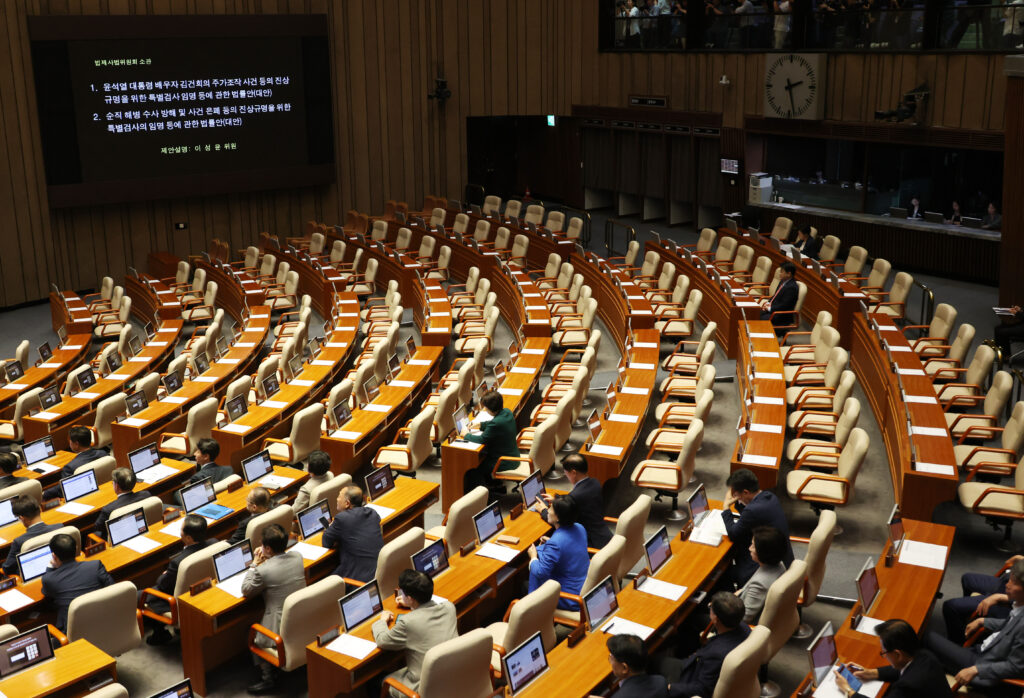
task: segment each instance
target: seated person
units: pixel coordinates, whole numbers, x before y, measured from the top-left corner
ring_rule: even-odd
[[[44,523],[41,517],[41,510],[39,502],[34,498],[28,495],[20,495],[12,503],[12,512],[25,528],[25,532],[15,538],[11,543],[8,555],[2,566],[3,572],[9,575],[19,573],[17,559],[23,544],[32,538],[55,530],[63,526],[57,523]]]
[[[31,479],[23,476],[16,476],[14,473],[19,469],[20,465],[17,457],[12,453],[0,453],[0,470],[3,474],[0,478],[0,490],[26,480]]]
[[[969,637],[982,627],[992,633],[970,647],[966,647],[931,631],[925,638],[925,646],[933,652],[949,673],[955,673],[958,681],[976,688],[991,689],[999,687],[1003,678],[1024,678],[1024,559],[1019,559],[1012,565],[1006,587],[1006,594],[1012,605],[1009,616],[1005,619],[987,618],[976,618],[967,625],[966,632]]]
[[[948,224],[957,225],[962,225],[962,215],[959,202],[960,201],[954,200],[951,203],[952,210],[950,216],[944,221]]]
[[[946,695],[949,690],[942,664],[927,650],[920,649],[919,638],[911,625],[901,619],[889,619],[875,626],[874,632],[879,638],[882,649],[881,654],[892,666],[855,671],[853,675],[862,680],[880,680],[892,684],[886,694],[887,698],[933,698]],[[865,698],[865,696],[851,689],[847,681],[836,671],[836,685],[847,698]]]
[[[405,650],[406,667],[389,675],[413,691],[418,691],[424,656],[431,647],[458,636],[456,609],[452,603],[443,599],[433,600],[433,581],[427,574],[411,569],[400,572],[397,604],[411,610],[397,617],[389,611],[384,611],[372,627],[373,639],[381,649],[396,651]],[[403,694],[391,687],[390,694],[395,698],[402,698]]]
[[[160,575],[152,587],[156,590],[168,595],[173,595],[181,562],[191,554],[198,552],[215,543],[216,539],[207,537],[207,521],[202,515],[190,514],[183,519],[181,530],[181,538],[183,549],[172,556],[167,567]],[[148,644],[156,646],[167,644],[173,639],[165,624],[159,623],[147,640]],[[152,598],[146,603],[150,610],[159,613],[167,613],[171,605],[162,599]]]
[[[783,262],[781,266],[782,277],[771,299],[764,299],[760,301],[762,310],[760,320],[770,320],[774,326],[793,324],[794,317],[791,313],[783,312],[795,310],[799,292],[799,288],[795,279],[796,267],[792,262]]]
[[[613,698],[668,698],[667,685],[663,676],[645,673],[647,659],[643,642],[637,635],[622,634],[609,637],[606,642],[609,652],[609,662],[618,685],[617,689],[609,695]]]
[[[612,533],[604,519],[604,508],[601,482],[588,476],[588,465],[585,457],[577,453],[563,458],[562,464],[566,477],[573,486],[571,491],[566,495],[575,505],[578,522],[585,527],[589,547],[599,549],[611,540]],[[553,498],[548,493],[542,496],[549,505]],[[547,510],[543,510],[542,517],[547,521]]]
[[[919,198],[917,196],[913,196],[910,201],[910,204],[907,209],[907,219],[923,219],[923,210],[921,206]]]
[[[979,616],[994,618],[1006,618],[1010,611],[1009,600],[1005,592],[1009,574],[1008,570],[1000,576],[972,573],[965,573],[961,578],[963,596],[958,598],[950,598],[943,603],[942,609],[948,639],[961,644],[965,641],[965,628],[976,612]],[[1024,556],[1014,555],[1005,562],[1007,568]]]
[[[796,249],[800,251],[803,256],[813,259],[817,259],[820,251],[821,243],[819,239],[811,236],[811,226],[806,225],[796,230],[796,240],[792,246]]]
[[[478,486],[484,485],[493,492],[504,492],[504,486],[492,477],[492,472],[501,456],[520,457],[520,452],[517,441],[516,421],[513,412],[504,406],[503,396],[495,390],[490,390],[479,400],[479,406],[493,417],[480,425],[480,434],[465,434],[465,440],[485,445],[480,454],[480,465],[465,474],[464,489],[467,492]],[[514,469],[518,464],[512,461],[499,469]]]
[[[742,468],[731,473],[726,482],[728,490],[724,498],[723,519],[729,537],[733,544],[733,581],[740,586],[746,583],[757,569],[757,564],[750,558],[749,549],[753,531],[758,526],[771,526],[780,532],[786,541],[786,551],[783,561],[787,569],[793,560],[792,548],[788,541],[789,533],[788,523],[777,496],[773,492],[761,490],[757,476],[750,469]],[[733,514],[730,508],[734,503],[739,515]]]
[[[994,202],[990,202],[987,207],[987,213],[982,217],[981,229],[1001,231],[1001,223],[1002,225],[1001,215],[998,211]]]
[[[211,476],[213,485],[235,473],[231,465],[217,465],[215,461],[220,452],[220,447],[218,442],[211,438],[199,439],[193,455],[197,466],[197,471],[189,479],[190,484]]]
[[[756,624],[761,614],[768,591],[772,583],[784,574],[786,570],[783,560],[788,547],[788,542],[777,529],[769,526],[760,526],[754,529],[749,550],[751,558],[759,567],[737,593],[745,607],[744,621],[751,624]]]
[[[75,426],[68,431],[69,450],[77,455],[64,465],[60,473],[60,479],[64,479],[72,476],[78,468],[100,458],[108,455],[107,450],[100,448],[92,448],[92,434],[85,426]],[[56,489],[59,494],[59,488]]]
[[[364,506],[363,492],[359,487],[352,485],[341,490],[337,500],[337,512],[329,527],[323,532],[322,543],[324,547],[336,549],[338,554],[338,565],[333,573],[343,578],[364,582],[372,580],[375,576],[379,552],[383,546],[383,542],[380,516],[374,509]]]
[[[243,516],[236,528],[228,540],[228,544],[232,544],[238,543],[246,539],[246,529],[249,522],[256,517],[262,515],[270,510],[271,500],[270,492],[264,487],[258,486],[251,489],[248,494],[246,500],[247,515]]]
[[[317,487],[327,482],[334,477],[330,470],[331,462],[330,456],[322,450],[314,450],[309,454],[308,463],[309,478],[301,487],[292,505],[295,512],[299,512],[308,507],[312,491]]]
[[[666,657],[659,661],[658,673],[664,676],[668,682],[669,696],[684,698],[695,696],[702,698],[712,698],[725,656],[746,639],[750,631],[743,621],[745,609],[742,599],[724,590],[713,594],[709,608],[711,622],[716,633],[702,647],[685,659]]]
[[[586,531],[576,520],[575,504],[567,497],[555,497],[548,511],[548,521],[555,529],[549,539],[538,546],[531,545],[527,552],[530,558],[528,592],[532,592],[549,579],[558,581],[563,592],[579,595],[589,568]],[[557,607],[576,612],[580,608],[576,602],[561,598]]]
[[[130,468],[116,468],[112,473],[112,485],[115,496],[115,500],[102,507],[95,523],[95,531],[96,535],[106,540],[107,536],[106,523],[112,512],[119,508],[140,502],[151,496],[147,491],[135,492],[134,488],[137,481],[134,471]]]
[[[78,548],[75,539],[66,534],[57,534],[49,541],[52,554],[51,568],[42,574],[42,593],[44,597],[52,600],[57,610],[56,628],[66,633],[68,609],[73,600],[87,593],[114,584],[114,580],[99,560],[77,560]]]

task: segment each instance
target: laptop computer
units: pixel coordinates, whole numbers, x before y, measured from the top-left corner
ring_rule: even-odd
[[[538,677],[547,671],[549,666],[543,644],[541,633],[539,631],[502,657],[503,672],[507,680],[511,695],[515,696]]]
[[[49,465],[41,462],[55,455],[55,451],[51,437],[47,436],[40,439],[24,444],[22,451],[22,456],[25,462],[25,467],[39,473],[46,473],[59,469],[58,466]]]
[[[234,397],[226,402],[225,407],[228,417],[229,422],[233,422],[243,416],[247,413],[247,405],[246,396],[243,394]]]
[[[123,363],[119,354],[115,351],[107,355],[105,362],[108,374],[115,372],[122,367]]]
[[[57,328],[57,333],[60,345],[63,345],[67,343],[68,334],[65,326],[60,326],[62,327]]]
[[[187,678],[182,681],[173,685],[154,694],[149,698],[194,698],[193,692],[190,679]]]
[[[0,643],[0,680],[15,673],[55,658],[50,639],[48,628],[44,625],[20,634]]]
[[[401,362],[396,352],[396,354],[391,355],[389,359],[388,366],[390,377],[394,378],[401,366]]]
[[[873,604],[878,597],[880,589],[874,560],[869,557],[864,564],[856,579],[858,598],[861,605],[861,613],[864,615],[869,615]]]
[[[18,570],[23,583],[26,583],[42,575],[49,567],[52,555],[49,544],[48,544],[27,552],[20,553],[17,557]]]
[[[542,500],[538,504],[537,500],[541,495],[545,494],[546,490],[540,470],[535,470],[525,479],[520,483],[520,488],[525,508],[529,509],[534,507],[543,508],[547,506]]]
[[[147,533],[149,529],[144,510],[137,509],[115,518],[106,521],[107,533],[107,539],[112,548],[128,540]]]
[[[234,595],[241,597],[241,586],[245,573],[253,559],[253,555],[250,541],[246,539],[213,556],[213,563],[218,586]]]
[[[908,209],[903,207],[889,207],[888,211],[890,216],[894,218],[907,218]]]
[[[280,384],[276,374],[272,374],[263,380],[262,385],[264,392],[264,399],[268,400],[280,391]]]
[[[411,556],[412,567],[417,571],[422,572],[434,578],[449,568],[449,562],[444,539],[439,539],[432,542],[422,549]]]
[[[322,500],[300,511],[297,515],[300,533],[303,540],[307,540],[327,527],[331,520],[329,505],[326,500]]]
[[[212,478],[206,477],[191,485],[181,488],[179,492],[186,514],[194,513],[214,520],[222,518],[233,511],[230,507],[223,506],[215,503],[216,496],[212,482]]]
[[[373,471],[365,477],[366,492],[372,502],[395,488],[395,479],[392,469],[388,464]]]
[[[127,408],[129,415],[134,415],[144,410],[148,407],[148,399],[145,393],[140,390],[128,395],[126,399]]]
[[[61,402],[61,397],[57,386],[52,386],[40,392],[38,396],[40,407],[43,411],[45,411]]]
[[[92,493],[98,491],[98,485],[96,479],[95,471],[90,469],[86,471],[61,480],[60,483],[63,498],[65,502],[70,502]]]
[[[302,373],[304,361],[303,356],[297,353],[291,357],[288,362],[288,368],[291,379],[295,379]]]
[[[458,436],[462,437],[463,436],[470,432],[470,420],[465,406],[460,406],[456,411],[453,418]]]
[[[204,354],[200,353],[192,356],[191,361],[194,367],[195,375],[200,375],[206,372],[209,368],[209,362],[207,356]]]
[[[704,485],[700,484],[688,497],[687,502],[694,527],[699,527],[708,516],[710,509]]]
[[[663,526],[645,541],[644,547],[648,565],[649,574],[652,576],[671,558],[672,554],[669,535],[665,526]]]
[[[365,584],[354,591],[342,597],[339,601],[342,617],[342,626],[349,633],[363,623],[379,614],[383,607],[377,582],[373,580]]]
[[[591,631],[598,630],[618,609],[617,598],[612,577],[609,575],[595,585],[583,598],[583,610],[585,614],[585,619]]]
[[[335,405],[333,412],[334,425],[336,429],[340,429],[342,425],[348,422],[351,418],[351,411],[346,399]]]
[[[925,211],[923,215],[925,221],[933,223],[944,223],[945,221],[944,215],[942,213],[936,212]]]
[[[363,391],[366,398],[366,402],[371,402],[379,396],[380,390],[376,377],[371,375],[366,380],[363,385]]]
[[[905,537],[905,532],[901,515],[898,503],[894,505],[889,518],[888,523],[892,545],[892,554],[897,556]]]
[[[505,527],[498,501],[494,502],[473,516],[473,520],[478,542],[482,544]]]
[[[166,394],[171,395],[181,388],[183,383],[181,375],[178,371],[172,371],[161,378]]]
[[[12,505],[16,497],[9,497],[3,500],[0,500],[0,527],[3,527],[15,522],[14,521],[18,518],[13,514]]]
[[[41,363],[45,363],[51,359],[53,355],[49,342],[45,342],[37,348]]]
[[[410,336],[407,340],[406,345],[406,358],[408,359],[413,357],[417,349],[414,337]]]
[[[292,479],[279,477],[273,474],[273,463],[268,450],[264,449],[256,454],[242,460],[241,464],[243,476],[247,484],[258,484],[270,490],[277,490],[290,483]]]
[[[506,374],[506,370],[504,364],[499,360],[495,365],[493,370],[495,379],[494,383],[494,387],[497,388],[502,382]]]
[[[981,228],[982,219],[980,218],[963,216],[961,220],[963,225],[963,226],[973,228]]]
[[[177,473],[176,469],[162,464],[157,448],[156,443],[151,443],[128,453],[128,461],[138,481],[151,484]]]
[[[840,662],[835,642],[833,627],[830,621],[826,622],[807,650],[811,669],[811,683],[816,690],[830,680],[833,670],[838,669],[854,691],[859,691],[863,684],[860,680],[856,678],[846,665]]]
[[[136,356],[142,351],[143,347],[142,340],[138,336],[132,335],[128,338],[129,355]]]

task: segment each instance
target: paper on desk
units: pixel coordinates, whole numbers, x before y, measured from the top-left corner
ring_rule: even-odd
[[[310,380],[300,379],[294,379],[289,382],[290,385],[304,387],[309,387],[314,385],[314,381]]]
[[[182,526],[184,520],[184,516],[179,518],[160,529],[160,533],[174,537],[180,538]]]
[[[764,351],[753,351],[751,355],[757,358],[779,358],[778,352]]]
[[[829,671],[826,677],[818,688],[814,692],[814,698],[845,698],[845,694],[840,690],[836,684],[836,680],[834,671]],[[858,693],[868,698],[874,698],[881,689],[884,683],[880,681],[863,681]]]
[[[652,370],[656,368],[655,364],[647,363],[629,362],[629,368],[633,369],[642,370]]]
[[[372,641],[357,637],[346,633],[340,635],[335,639],[326,645],[326,649],[360,660],[365,659],[371,652],[377,648],[377,645]]]
[[[57,508],[56,511],[63,513],[69,514],[74,516],[81,515],[93,510],[95,507],[90,505],[78,502],[69,502]]]
[[[376,511],[382,520],[394,513],[395,509],[386,507],[372,503],[365,504],[365,506]]]
[[[236,424],[228,424],[221,428],[224,431],[242,434],[246,433],[251,430],[252,427],[246,425]]]
[[[510,388],[506,388],[500,387],[496,390],[499,394],[513,396],[520,396],[524,393],[522,389]]]
[[[404,388],[411,388],[415,386],[415,382],[406,380],[392,380],[387,384],[393,387]]]
[[[623,449],[621,447],[593,444],[588,447],[589,452],[597,454],[605,455],[618,456],[622,454]]]
[[[335,362],[328,360],[323,360],[317,359],[312,361],[310,365],[314,366],[329,367],[333,366]]]
[[[897,368],[897,372],[899,375],[914,376],[924,376],[925,372],[920,369],[913,369]]]
[[[538,355],[542,355],[546,352],[540,349],[530,348],[525,348],[521,350],[522,355],[523,354]]]
[[[638,420],[638,416],[625,414],[611,413],[607,418],[608,421],[622,422],[629,423],[636,423]]]
[[[509,562],[519,554],[519,551],[504,546],[491,543],[485,543],[476,550],[477,555],[494,559],[504,562]]]
[[[739,307],[759,307],[760,303],[749,301],[739,301],[735,303]],[[750,336],[759,336],[753,334]]]
[[[304,559],[313,561],[319,559],[322,555],[328,551],[328,548],[318,546],[303,542],[298,542],[292,546],[291,550],[298,552]]]
[[[179,396],[166,396],[158,402],[169,404],[181,404],[187,401],[187,398]]]
[[[783,375],[781,373],[769,372],[755,372],[754,377],[755,379],[764,380],[779,380],[783,379]]]
[[[420,359],[411,359],[406,362],[410,365],[424,366],[428,366],[432,363],[428,360]]]
[[[326,348],[344,348],[348,346],[348,342],[328,342],[324,344]]]
[[[59,368],[63,365],[58,362],[49,362],[47,363],[43,363],[38,366],[41,368]]]
[[[65,350],[79,350],[81,349],[83,345],[67,345],[60,347],[60,349]]]
[[[169,342],[163,341],[151,341],[150,343],[149,341],[149,346],[159,347],[166,346],[170,343]]]
[[[774,339],[777,337],[772,333],[768,333],[752,332],[748,335],[752,338],[769,339]]]
[[[745,453],[741,459],[741,462],[745,464],[761,465],[766,466],[772,466],[776,465],[777,459],[771,456],[757,455],[755,454]]]
[[[138,363],[149,363],[149,357],[137,356],[133,356],[128,359],[129,362]]]
[[[649,389],[644,388],[624,386],[618,390],[619,394],[644,395],[649,394]]]
[[[754,395],[753,401],[755,404],[780,405],[784,404],[784,399],[780,397],[772,397],[758,396]]]
[[[527,374],[532,375],[535,371],[535,369],[528,368],[524,367],[512,367],[509,371],[510,373]]]
[[[755,432],[778,433],[782,433],[782,426],[773,424],[758,424],[752,423],[749,428],[750,431]]]
[[[678,601],[686,592],[688,587],[678,585],[649,577],[647,577],[639,587],[640,591],[646,593],[673,601]]]
[[[367,411],[386,413],[392,411],[392,406],[388,405],[379,404],[375,404],[371,403],[371,404],[364,405],[361,409]]]
[[[192,379],[193,382],[206,383],[212,383],[217,381],[217,376],[198,376]]]
[[[151,484],[159,481],[163,479],[177,474],[179,471],[172,467],[161,464],[157,464],[148,468],[137,475],[138,480],[147,484]]]
[[[270,400],[267,400],[259,404],[260,406],[269,408],[274,409],[280,409],[285,407],[289,404],[287,402]]]
[[[217,587],[223,591],[237,598],[242,598],[243,594],[241,589],[246,573],[242,572],[232,576],[222,582],[218,582]]]
[[[905,402],[909,403],[932,404],[937,404],[937,398],[930,396],[908,395],[903,396]]]
[[[220,364],[224,364],[233,365],[238,364],[242,361],[240,358],[221,358],[216,362]]]
[[[50,420],[61,416],[57,413],[47,412],[39,412],[34,415],[32,415],[34,418],[44,420]]]
[[[80,393],[73,394],[71,398],[80,399],[85,399],[90,400],[99,397],[99,394],[90,392],[78,392]]]
[[[256,346],[256,342],[236,342],[234,346],[237,348],[252,348]]]
[[[138,553],[143,554],[160,547],[160,543],[147,537],[144,535],[140,535],[123,542],[122,545]]]
[[[134,417],[130,417],[123,419],[120,423],[127,426],[138,427],[144,426],[148,424],[149,420]]]
[[[911,428],[912,435],[927,436],[933,436],[948,437],[949,435],[947,430],[942,428],[915,426]]]
[[[600,628],[601,631],[610,635],[622,635],[626,634],[635,635],[645,640],[654,632],[654,628],[619,617],[613,617],[610,621]]]
[[[9,613],[33,603],[33,600],[16,588],[0,594],[0,608]]]
[[[893,352],[910,352],[911,350],[909,346],[893,346],[889,345],[889,350]]]
[[[337,430],[331,434],[332,439],[333,438],[350,439],[354,440],[362,437],[362,432],[351,431],[341,430]]]
[[[876,626],[884,622],[882,619],[877,619],[866,616],[862,616],[860,621],[855,629],[856,632],[858,632],[870,635],[875,635],[874,631]]]
[[[174,328],[162,328],[157,330],[157,333],[172,333],[176,331]]]
[[[472,442],[458,440],[454,440],[449,442],[448,446],[469,450],[478,450],[483,448],[483,444]]]
[[[632,345],[636,348],[648,348],[655,349],[659,348],[659,345],[655,343],[641,342],[637,342]]]
[[[942,475],[955,475],[956,473],[954,466],[947,464],[936,464],[924,462],[916,462],[914,465],[914,470],[920,472]]]
[[[294,482],[297,478],[292,478],[279,475],[268,475],[259,479],[258,483],[268,489],[275,490],[281,489]]]
[[[900,548],[899,563],[926,567],[941,570],[945,569],[948,548],[942,545],[932,544],[909,540],[905,540]]]
[[[31,468],[32,470],[41,474],[47,474],[55,471],[60,469],[60,466],[55,465],[43,462],[34,464]]]

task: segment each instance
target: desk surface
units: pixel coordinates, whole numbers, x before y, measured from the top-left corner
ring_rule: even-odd
[[[116,680],[116,660],[85,640],[79,640],[56,649],[54,659],[0,681],[0,692],[12,698],[16,696],[46,696],[66,689],[77,683],[102,672],[107,672]]]
[[[738,329],[738,348],[737,375],[740,388],[740,399],[746,401],[750,422],[746,432],[741,431],[731,462],[731,469],[748,468],[757,474],[762,489],[774,489],[778,483],[779,465],[783,453],[786,424],[786,387],[779,344],[771,322],[758,320],[742,324]]]

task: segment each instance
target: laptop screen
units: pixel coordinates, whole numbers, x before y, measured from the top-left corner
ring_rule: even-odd
[[[17,517],[13,514],[12,507],[12,503],[16,497],[10,497],[1,501],[0,502],[0,527],[6,526],[14,522]]]
[[[246,395],[237,395],[226,403],[226,410],[228,415],[229,421],[233,422],[246,414],[247,410]]]
[[[364,393],[368,402],[374,400],[380,393],[378,382],[375,376],[370,376],[364,383]]]
[[[54,658],[47,627],[41,626],[0,643],[0,679],[29,667]]]
[[[160,463],[160,459],[155,442],[130,452],[128,455],[128,460],[133,472],[137,475],[147,469]]]
[[[406,346],[407,356],[409,359],[414,355],[416,351],[416,347],[415,338],[410,336],[407,340]]]
[[[365,480],[366,488],[371,500],[375,500],[395,487],[394,475],[390,466],[386,465],[375,470],[368,475]]]
[[[20,575],[23,582],[27,582],[40,576],[47,570],[51,561],[52,554],[48,544],[27,552],[20,553],[17,557],[18,566],[20,571]]]
[[[66,344],[68,335],[67,331],[65,326],[62,326],[57,329],[58,338],[61,345]]]
[[[812,672],[812,681],[816,687],[821,685],[838,658],[834,638],[833,628],[830,621],[827,622],[808,648],[808,654]]]
[[[51,358],[53,354],[49,342],[45,342],[38,347],[38,351],[40,358],[42,362],[47,362]]]
[[[596,585],[583,597],[587,620],[591,630],[595,630],[610,616],[618,610],[617,599],[613,581],[610,575]]]
[[[193,694],[190,679],[185,680],[167,688],[151,696],[150,698],[193,698]]]
[[[24,445],[22,451],[26,466],[30,466],[55,455],[55,451],[52,442],[51,437],[48,436]]]
[[[146,533],[148,528],[144,510],[138,509],[107,521],[108,540],[111,546],[116,546],[127,540]]]
[[[897,553],[905,536],[905,532],[901,514],[899,510],[899,505],[897,502],[892,511],[888,523],[890,531],[890,539],[892,542],[893,553]]]
[[[866,615],[869,614],[872,605],[879,591],[879,584],[873,559],[869,557],[856,578],[858,597],[862,607],[861,612]]]
[[[600,434],[602,429],[601,416],[595,408],[587,418],[587,422],[592,441],[596,441]]]
[[[383,607],[377,583],[375,579],[344,596],[339,600],[343,621],[343,627],[349,632],[381,611]]]
[[[250,541],[246,539],[213,556],[213,561],[218,583],[222,582],[246,569],[252,561],[253,557]]]
[[[107,368],[110,373],[117,371],[123,364],[120,355],[115,352],[111,352],[106,359]]]
[[[663,526],[645,542],[645,550],[648,562],[648,568],[651,575],[654,575],[672,555],[670,540],[665,526]]]
[[[400,359],[397,354],[393,354],[389,359],[389,371],[394,374],[398,371],[401,365]]]
[[[534,504],[536,498],[546,492],[542,475],[540,470],[535,470],[522,482],[520,487],[522,494],[525,507],[529,507]]]
[[[469,423],[470,423],[465,406],[461,406],[456,411],[454,415],[454,421],[458,434],[462,435],[469,430]]]
[[[209,368],[209,362],[207,356],[204,354],[196,354],[193,358],[193,362],[197,375],[205,373]]]
[[[330,515],[329,504],[325,499],[304,509],[298,513],[297,517],[301,534],[304,540],[311,537],[325,528],[323,519],[330,521]]]
[[[129,337],[129,346],[130,352],[133,356],[137,355],[141,352],[143,347],[141,339],[137,336],[133,335]]]
[[[169,373],[163,377],[162,381],[166,392],[169,395],[174,393],[182,387],[182,380],[180,374],[176,371]]]
[[[503,529],[503,521],[500,508],[498,502],[494,502],[488,506],[473,517],[475,527],[479,543],[483,543],[497,532]]]
[[[687,502],[690,509],[691,516],[695,523],[699,523],[698,519],[701,515],[709,510],[709,506],[704,485],[699,485],[695,491],[689,496]]]
[[[215,499],[215,494],[211,478],[207,477],[199,481],[180,490],[181,500],[185,509],[186,513],[191,513],[195,510],[211,502]]]
[[[65,502],[70,502],[89,494],[98,490],[98,486],[96,480],[95,471],[90,469],[82,473],[64,479],[60,481],[61,486]]]
[[[506,373],[505,367],[500,360],[494,367],[493,372],[495,377],[495,381],[496,385],[501,382],[504,377]]]
[[[433,578],[448,568],[449,564],[444,539],[438,539],[411,556],[412,567],[417,571],[422,572]]]
[[[346,401],[340,401],[334,408],[334,418],[336,427],[340,428],[342,424],[347,423],[351,417],[351,411]]]
[[[142,411],[148,407],[148,400],[146,394],[142,391],[137,391],[126,397],[127,408],[130,415],[134,415]]]
[[[246,483],[251,483],[273,470],[273,465],[268,450],[264,450],[252,456],[242,460],[242,470]]]
[[[539,631],[502,658],[505,675],[508,681],[511,694],[515,695],[536,678],[548,669],[547,659],[543,644],[541,633]]]
[[[9,381],[15,381],[24,375],[24,370],[19,360],[9,360],[5,367],[7,375]]]
[[[96,376],[92,369],[87,367],[87,368],[77,374],[77,379],[79,390],[85,390],[96,383]]]
[[[263,380],[263,389],[265,398],[268,399],[280,391],[280,386],[277,375],[273,374]]]
[[[61,400],[60,394],[57,386],[52,386],[40,392],[39,399],[41,409],[46,410],[58,404]]]
[[[303,366],[303,357],[299,354],[294,354],[289,360],[289,367],[292,378],[294,378],[301,374]]]

